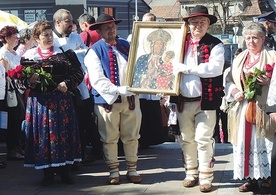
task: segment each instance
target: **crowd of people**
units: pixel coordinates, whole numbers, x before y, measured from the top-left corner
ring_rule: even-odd
[[[147,94],[137,94],[130,91],[126,80],[131,39],[131,34],[127,40],[117,36],[118,24],[122,21],[104,13],[95,18],[87,13],[81,14],[77,20],[82,33],[73,32],[74,21],[71,12],[65,9],[58,9],[53,16],[53,25],[45,19],[35,24],[32,29],[25,29],[19,32],[15,26],[5,26],[0,31],[0,40],[3,45],[0,50],[0,110],[8,113],[6,141],[7,151],[7,160],[24,160],[24,166],[42,170],[44,174],[41,184],[46,187],[53,183],[56,175],[60,175],[62,181],[67,184],[74,184],[71,170],[78,167],[80,163],[89,163],[104,158],[109,174],[107,181],[112,185],[120,183],[120,173],[118,156],[120,151],[124,153],[126,165],[126,176],[130,183],[142,183],[142,176],[137,172],[138,149],[162,143],[168,139],[168,124],[181,145],[185,177],[182,183],[184,187],[193,187],[199,184],[199,191],[204,192],[212,191],[215,157],[214,152],[215,142],[231,142],[233,146],[234,168],[233,166],[234,179],[245,180],[244,184],[238,188],[241,193],[260,189],[273,192],[276,160],[275,131],[276,106],[275,97],[276,74],[273,70],[276,61],[275,42],[272,34],[276,32],[276,13],[271,12],[260,15],[257,22],[250,22],[241,30],[245,41],[245,48],[236,50],[232,66],[225,69],[224,48],[222,41],[207,32],[210,26],[217,22],[217,16],[209,14],[206,6],[198,5],[192,9],[190,14],[182,19],[188,24],[189,31],[183,46],[185,50],[183,61],[173,64],[171,60],[175,55],[174,51],[166,51],[166,44],[172,36],[161,28],[150,33],[147,39],[152,47],[150,53],[140,56],[133,67],[142,74],[151,73],[150,77],[134,75],[133,86],[152,89],[166,87],[163,83],[173,82],[173,78],[180,75],[180,96],[167,96]],[[17,101],[15,106],[7,106],[7,92],[15,90]],[[156,22],[156,16],[148,12],[143,18],[143,22]],[[157,73],[162,66],[171,77],[158,78]],[[1,160],[0,168],[5,168],[6,162]],[[218,139],[220,129],[223,137]],[[171,112],[166,114],[165,107]]]

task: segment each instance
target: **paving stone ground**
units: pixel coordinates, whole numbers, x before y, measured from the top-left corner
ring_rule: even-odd
[[[57,195],[64,194],[69,195],[73,194],[79,195],[102,194],[123,195],[150,194],[155,195],[178,194],[193,195],[202,194],[197,186],[190,188],[183,188],[182,181],[185,177],[179,144],[174,142],[166,142],[166,143],[150,147],[139,151],[138,171],[143,176],[143,182],[140,184],[133,184],[128,182],[125,176],[126,170],[125,159],[120,155],[120,173],[121,185],[108,185],[107,182],[108,173],[103,160],[99,160],[85,166],[81,165],[79,170],[73,172],[75,180],[75,185],[69,185],[63,184],[57,175],[54,184],[48,187],[43,187],[40,185],[43,175],[42,171],[36,170],[32,168],[23,168],[23,161],[8,161],[8,166],[4,169],[0,169],[0,195],[4,194],[13,195],[27,195],[31,194],[42,195]],[[237,181],[232,179],[233,175],[233,170],[232,144],[216,144],[215,151],[215,171],[212,192],[206,194],[215,195],[246,195],[253,194],[252,192],[244,193],[239,193],[238,188],[244,181]],[[6,154],[5,143],[0,143],[0,158],[4,159]]]

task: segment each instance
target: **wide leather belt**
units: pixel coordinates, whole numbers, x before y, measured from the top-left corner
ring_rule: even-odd
[[[190,98],[182,96],[181,99],[182,101],[187,102],[191,102],[200,101],[201,100],[201,96],[197,97],[194,97]]]
[[[191,102],[200,101],[201,99],[200,95],[199,97],[195,97],[191,98],[185,97],[181,95],[179,95],[178,98],[177,106],[178,112],[182,113],[184,109],[184,103],[187,102]]]
[[[128,96],[127,98],[129,105],[129,110],[134,110],[135,108],[135,97],[133,94],[132,96]],[[113,105],[105,104],[98,104],[103,107],[104,107],[106,112],[109,113],[113,110],[112,109]]]

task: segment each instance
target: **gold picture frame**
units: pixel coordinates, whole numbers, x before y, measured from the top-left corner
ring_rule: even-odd
[[[180,75],[174,76],[173,73],[173,64],[176,63],[183,62],[184,54],[184,45],[186,38],[188,26],[186,22],[135,22],[134,24],[129,57],[128,61],[127,80],[127,85],[130,86],[129,91],[139,94],[154,94],[175,95],[179,95]]]

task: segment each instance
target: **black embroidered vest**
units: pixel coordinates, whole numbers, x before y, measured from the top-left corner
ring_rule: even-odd
[[[222,101],[222,97],[224,96],[223,88],[224,90],[223,83],[223,74],[219,75],[221,76],[206,78],[199,78],[201,79],[202,87],[201,108],[203,110],[214,110],[219,109],[220,106]],[[197,56],[199,65],[201,63],[208,62],[210,56],[211,50],[218,44],[222,42],[219,39],[208,34],[207,34],[199,41],[199,45],[197,48]],[[175,97],[171,97],[171,102],[178,104],[181,98]],[[185,44],[185,51],[187,51],[187,48],[190,40],[189,39],[189,35],[186,37],[188,37]],[[181,110],[178,111],[181,112]]]
[[[215,77],[205,78],[201,78],[202,88],[201,110],[214,110],[219,109],[220,106],[222,102],[222,97],[224,96],[223,77],[223,73],[222,75]],[[199,65],[201,63],[208,62],[211,50],[218,44],[222,42],[219,39],[208,34],[206,34],[200,41],[197,49],[198,61]]]

